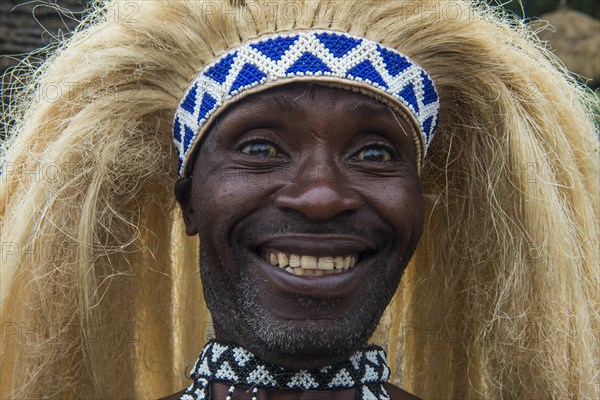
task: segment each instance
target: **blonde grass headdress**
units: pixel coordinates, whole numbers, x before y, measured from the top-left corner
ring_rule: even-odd
[[[598,398],[600,310],[598,266],[600,262],[598,141],[593,118],[598,104],[541,44],[526,24],[481,1],[459,0],[177,0],[98,0],[75,33],[56,46],[49,59],[37,69],[23,63],[29,79],[20,74],[10,107],[2,113],[9,138],[0,151],[0,398],[157,398],[179,391],[190,384],[186,375],[211,331],[210,316],[203,302],[198,265],[198,237],[187,238],[173,192],[181,154],[173,145],[174,116],[189,87],[205,69],[244,46],[303,32],[315,39],[319,31],[378,45],[422,68],[430,76],[440,100],[438,124],[434,140],[425,124],[434,106],[414,108],[372,83],[354,81],[345,89],[360,87],[366,94],[390,101],[425,134],[420,176],[424,195],[425,224],[422,239],[372,340],[387,351],[392,381],[422,398]],[[196,102],[191,115],[198,118],[202,101]],[[372,65],[390,86],[383,67]]]
[[[437,125],[439,109],[439,100],[432,81],[425,71],[395,49],[387,48],[371,40],[340,32],[318,30],[312,31],[288,32],[252,40],[223,55],[207,66],[187,91],[177,110],[173,125],[174,142],[179,154],[179,175],[186,175],[189,167],[187,162],[212,120],[230,104],[248,94],[257,92],[274,86],[297,81],[312,81],[333,84],[339,87],[360,88],[362,93],[369,95],[374,92],[407,117],[413,126],[418,163],[421,164]]]

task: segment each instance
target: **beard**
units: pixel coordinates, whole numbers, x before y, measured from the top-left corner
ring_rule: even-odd
[[[212,315],[217,339],[232,340],[265,361],[291,368],[310,368],[324,366],[343,360],[365,345],[377,326],[380,318],[395,292],[401,276],[416,247],[420,235],[407,240],[412,236],[405,234],[398,237],[386,224],[370,224],[359,219],[340,218],[319,224],[309,223],[299,214],[290,213],[284,218],[274,218],[256,213],[234,226],[228,233],[226,241],[206,234],[200,250],[201,260],[200,264],[206,303]],[[279,316],[272,308],[277,295],[272,293],[263,293],[265,285],[255,270],[258,256],[250,250],[259,238],[293,233],[316,234],[333,232],[356,237],[369,237],[378,249],[362,267],[371,269],[357,291],[350,297],[302,297],[281,293],[283,303],[294,307],[295,315],[307,316],[301,319],[289,319]],[[270,297],[271,301],[265,301],[265,295]]]
[[[256,283],[258,278],[249,272],[247,255],[238,250],[233,257],[238,275],[237,291],[225,273],[215,274],[215,270],[226,271],[223,259],[211,257],[210,250],[201,247],[201,265],[206,302],[211,312],[218,338],[220,332],[227,332],[227,337],[236,337],[239,344],[266,361],[283,366],[291,361],[296,365],[311,365],[319,367],[337,362],[348,357],[365,345],[375,329],[384,311],[395,291],[397,283],[384,278],[384,274],[371,273],[365,282],[366,290],[362,291],[363,296],[358,301],[352,311],[335,319],[321,320],[290,320],[279,318],[261,302]],[[313,309],[333,309],[341,300],[334,298],[326,298],[298,297],[297,306],[306,310],[308,316]],[[217,261],[217,268],[208,268],[211,262]]]

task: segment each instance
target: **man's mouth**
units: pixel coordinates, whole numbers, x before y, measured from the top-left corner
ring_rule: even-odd
[[[362,236],[327,233],[323,234],[295,233],[293,234],[279,234],[259,237],[248,248],[258,262],[256,273],[260,276],[259,281],[264,289],[267,297],[277,295],[279,300],[292,296],[291,303],[296,304],[296,296],[315,298],[351,298],[364,283],[374,264],[374,260],[383,247],[371,238]],[[288,310],[281,309],[283,303],[279,302],[272,307],[279,309],[280,315],[289,315]]]
[[[342,273],[351,270],[357,263],[359,259],[359,253],[344,255],[330,255],[318,256],[302,254],[298,254],[270,248],[262,248],[259,255],[270,264],[296,276],[317,276]]]

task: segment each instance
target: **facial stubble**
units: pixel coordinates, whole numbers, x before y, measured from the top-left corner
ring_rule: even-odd
[[[297,306],[306,310],[307,320],[289,320],[278,317],[261,302],[257,284],[258,276],[250,270],[251,261],[248,252],[237,246],[232,256],[235,274],[235,286],[224,271],[228,271],[222,258],[213,256],[217,253],[207,246],[201,246],[201,265],[206,301],[212,314],[215,325],[221,330],[233,333],[247,349],[256,353],[267,361],[277,364],[284,364],[292,359],[296,363],[311,365],[318,360],[329,363],[337,361],[347,357],[366,344],[396,289],[397,281],[386,279],[387,275],[373,271],[364,283],[365,287],[355,308],[336,319],[324,320],[310,320],[310,313],[315,307],[334,308],[339,300],[334,298],[314,298],[308,297],[298,298]],[[380,254],[378,259],[390,260],[391,254]]]

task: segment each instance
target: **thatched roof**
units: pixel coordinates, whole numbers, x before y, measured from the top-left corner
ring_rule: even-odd
[[[567,67],[571,71],[586,78],[592,79],[591,86],[598,86],[600,82],[600,21],[580,12],[569,9],[563,6],[556,11],[542,15],[539,22],[534,23],[534,29],[538,30],[548,22],[551,26],[539,32],[538,36],[543,40],[548,41],[549,46]]]

